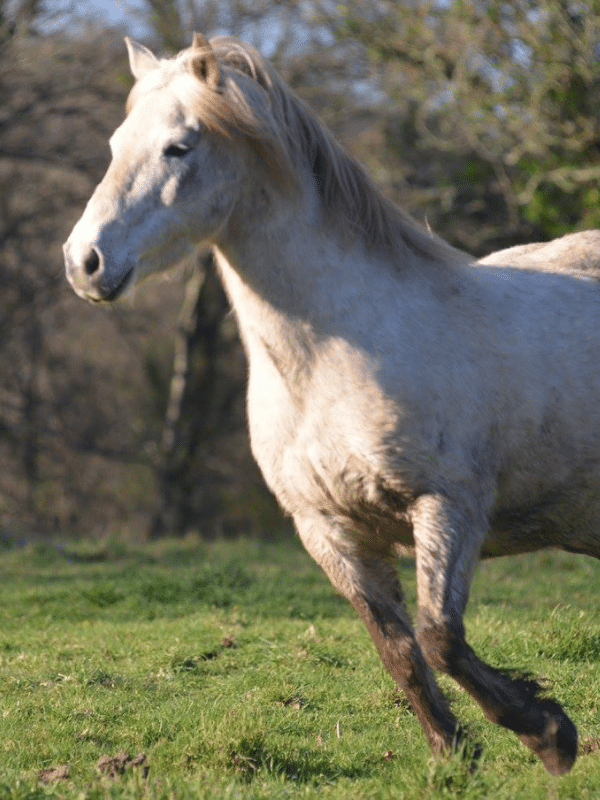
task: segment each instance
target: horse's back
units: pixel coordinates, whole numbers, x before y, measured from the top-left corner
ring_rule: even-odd
[[[600,278],[600,230],[590,230],[569,234],[549,242],[542,242],[516,246],[492,253],[478,261],[482,265],[502,265],[542,271],[573,273],[581,273],[596,278]]]

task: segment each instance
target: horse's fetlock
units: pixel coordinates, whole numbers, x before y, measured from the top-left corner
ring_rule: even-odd
[[[458,661],[464,648],[464,639],[445,622],[430,622],[418,626],[416,633],[416,638],[426,661],[432,668],[452,674],[455,665]]]

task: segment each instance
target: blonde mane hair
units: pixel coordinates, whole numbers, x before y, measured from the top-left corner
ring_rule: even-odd
[[[385,197],[359,162],[346,152],[316,115],[287,85],[255,48],[232,37],[214,37],[204,51],[215,55],[220,71],[220,81],[218,87],[208,88],[196,80],[179,84],[181,102],[195,113],[208,130],[225,136],[242,135],[259,154],[274,180],[288,189],[299,186],[302,164],[310,167],[315,179],[327,222],[338,227],[342,233],[363,236],[367,247],[401,256],[408,248],[430,260],[464,264],[472,259],[427,230]],[[171,60],[163,60],[156,85],[166,85],[174,75],[189,72],[190,62],[203,52],[193,46]],[[128,100],[128,110],[134,104],[137,90],[135,86]]]

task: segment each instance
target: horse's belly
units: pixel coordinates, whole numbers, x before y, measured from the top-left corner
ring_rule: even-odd
[[[600,550],[600,475],[594,470],[582,479],[555,486],[541,497],[531,494],[529,502],[498,507],[492,515],[488,534],[482,550],[482,556],[487,557],[532,551],[549,547],[554,547],[597,555]]]

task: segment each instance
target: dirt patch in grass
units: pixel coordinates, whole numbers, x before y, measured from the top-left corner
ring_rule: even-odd
[[[580,756],[584,756],[589,755],[600,753],[600,737],[588,737],[580,741],[578,749]]]
[[[70,779],[70,766],[67,764],[44,769],[38,773],[38,780],[44,784],[51,784],[62,780]]]
[[[137,767],[141,767],[143,771],[143,778],[147,778],[149,771],[149,767],[146,762],[147,758],[145,753],[141,753],[134,757],[130,756],[126,751],[122,750],[113,756],[102,756],[99,760],[97,766],[100,773],[107,775],[112,778],[116,778],[124,774],[126,770]]]

